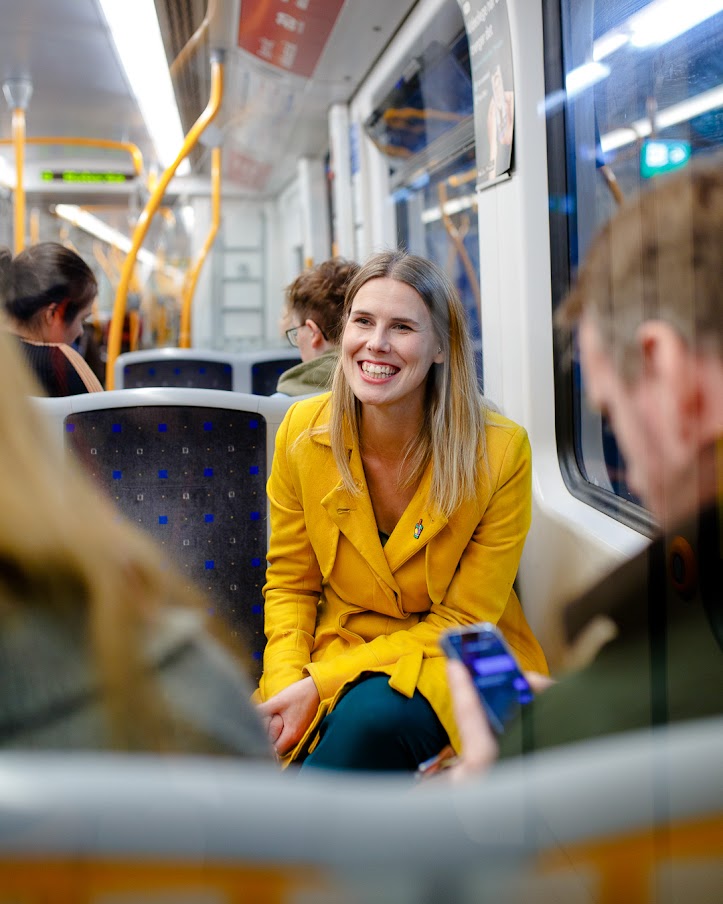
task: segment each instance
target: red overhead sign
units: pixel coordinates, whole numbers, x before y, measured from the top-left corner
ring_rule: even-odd
[[[264,189],[272,170],[271,164],[257,160],[247,155],[232,149],[226,152],[226,177],[232,182],[242,187],[253,189],[260,191]]]
[[[281,69],[307,78],[312,75],[345,0],[254,0],[254,2],[242,2],[237,46]]]

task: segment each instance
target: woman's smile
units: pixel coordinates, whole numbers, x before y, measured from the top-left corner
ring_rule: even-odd
[[[363,374],[374,382],[378,382],[394,376],[399,372],[400,368],[387,364],[382,364],[364,360],[359,365]]]

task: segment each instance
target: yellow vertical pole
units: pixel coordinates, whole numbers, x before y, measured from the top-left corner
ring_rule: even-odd
[[[196,287],[201,270],[218,232],[220,221],[221,173],[221,148],[217,146],[212,149],[212,214],[211,225],[203,247],[184,284],[182,302],[179,347],[184,348],[191,348],[191,310]]]
[[[216,115],[221,105],[223,86],[223,69],[222,54],[217,51],[211,62],[211,95],[206,108],[191,128],[177,157],[163,174],[154,189],[139,219],[133,234],[131,248],[125,260],[117,289],[112,317],[109,330],[106,367],[106,388],[110,390],[114,388],[114,375],[115,361],[120,352],[123,323],[126,311],[127,292],[133,272],[138,252],[149,229],[151,220],[161,204],[166,189],[181,162],[197,142],[199,137]]]
[[[34,245],[39,242],[40,232],[40,215],[37,208],[33,208],[30,213],[29,224],[29,231],[30,243]]]
[[[25,128],[25,114],[24,109],[15,106],[12,116],[12,129],[15,153],[16,183],[13,200],[14,210],[14,251],[16,255],[25,248],[25,201],[24,178]]]

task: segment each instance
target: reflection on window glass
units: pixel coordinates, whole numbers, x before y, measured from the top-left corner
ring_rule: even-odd
[[[470,331],[477,353],[478,377],[482,387],[479,269],[479,251],[475,186],[477,173],[474,143],[473,101],[468,44],[459,13],[459,31],[450,42],[430,33],[425,36],[429,42],[421,53],[412,60],[396,83],[365,123],[367,134],[387,157],[397,224],[397,243],[412,252],[432,260],[445,270],[457,287],[467,313]]]
[[[564,105],[567,149],[568,197],[550,200],[554,208],[567,216],[569,264],[573,274],[596,230],[610,217],[621,200],[644,187],[648,181],[687,164],[691,157],[720,147],[723,139],[723,0],[561,0],[565,90],[546,98],[549,113]],[[591,483],[624,498],[633,499],[624,480],[624,464],[608,425],[586,405],[580,371],[574,366],[575,451],[582,475]]]
[[[412,185],[401,187],[394,195],[397,214],[398,243],[412,252],[431,259],[445,270],[456,286],[466,310],[472,339],[478,347],[481,339],[479,284],[479,250],[475,185],[477,170],[473,149],[435,172],[426,174]]]
[[[449,47],[433,38],[420,55],[414,57],[392,89],[364,123],[366,132],[379,149],[389,157],[406,160],[421,152],[473,114],[473,97],[467,39],[464,33],[456,38]]]

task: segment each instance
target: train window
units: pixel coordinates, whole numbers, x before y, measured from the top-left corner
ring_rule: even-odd
[[[473,100],[468,48],[466,35],[461,33],[449,48],[437,40],[431,41],[422,54],[414,58],[384,100],[366,120],[365,131],[383,153],[401,160],[408,159],[428,147],[473,113]]]
[[[723,140],[723,1],[710,0],[679,3],[674,0],[546,0],[544,7],[548,165],[554,303],[563,297],[593,235],[624,197],[644,187],[647,180],[686,164],[691,156],[722,146]],[[586,405],[582,377],[573,355],[573,368],[566,367],[570,349],[557,349],[557,426],[563,466],[571,491],[648,534],[653,523],[626,486],[623,462],[607,423]]]
[[[475,188],[476,172],[473,118],[473,100],[467,37],[461,30],[451,42],[432,38],[423,53],[413,60],[391,90],[366,121],[364,129],[389,162],[390,182],[396,216],[398,244],[437,263],[453,280],[465,306],[472,338],[478,351],[478,377],[482,386],[479,278],[479,250]]]
[[[479,252],[475,182],[477,173],[474,147],[453,158],[446,166],[424,173],[409,185],[400,186],[394,193],[396,211],[398,244],[432,260],[443,268],[453,280],[465,305],[471,335],[477,346],[481,342],[479,282]]]

